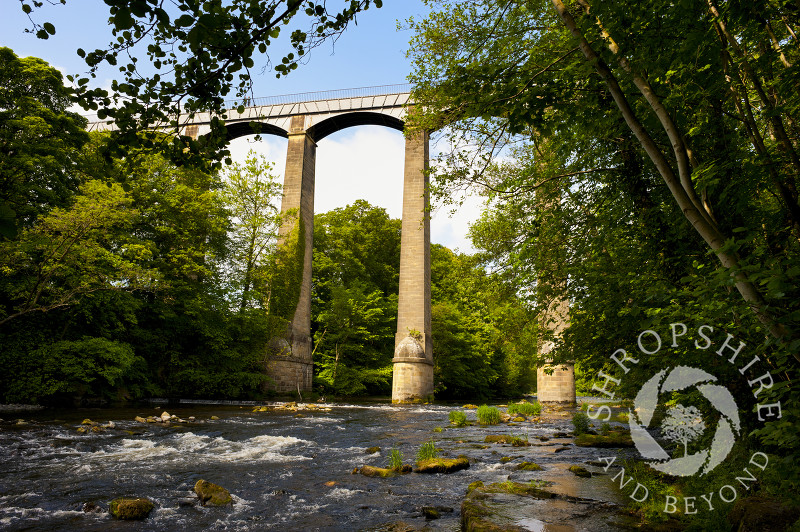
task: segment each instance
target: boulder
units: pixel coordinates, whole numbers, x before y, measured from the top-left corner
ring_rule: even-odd
[[[524,461],[517,466],[517,470],[532,471],[539,471],[543,469],[540,465],[532,462]]]
[[[601,435],[581,434],[575,437],[575,445],[582,447],[609,448],[613,448],[634,447],[634,444],[629,434],[617,432],[612,432],[606,436]]]
[[[591,478],[592,474],[589,471],[582,467],[577,465],[572,465],[567,469],[578,477],[587,478]]]
[[[473,490],[484,486],[484,483],[481,481],[477,481],[470,483],[467,488],[467,494],[468,494],[473,491]]]
[[[164,422],[170,421],[172,417],[168,412],[165,411],[161,414],[160,419],[163,423]]]
[[[363,476],[373,477],[386,478],[394,476],[397,472],[392,469],[375,467],[366,465],[362,467],[359,471]]]
[[[469,468],[469,461],[467,457],[462,455],[454,459],[438,458],[423,460],[417,463],[417,468],[414,472],[421,473],[452,473],[460,470]]]
[[[426,520],[440,519],[440,513],[435,507],[425,506],[422,509],[422,513]]]
[[[202,479],[195,484],[194,489],[200,500],[202,505],[223,506],[234,503],[229,491],[220,486]]]
[[[154,504],[148,498],[118,498],[111,501],[109,505],[109,512],[115,518],[121,520],[141,520],[147,517],[154,507]]]
[[[372,446],[374,447],[368,447],[365,451],[366,454],[372,454],[379,453],[381,452],[381,448],[377,446]]]
[[[484,442],[487,443],[494,443],[511,444],[512,446],[519,447],[530,446],[530,443],[526,440],[522,438],[510,435],[486,435]]]

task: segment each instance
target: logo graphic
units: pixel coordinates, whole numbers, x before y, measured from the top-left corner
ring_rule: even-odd
[[[677,476],[689,476],[699,472],[703,475],[711,471],[728,456],[741,429],[737,405],[728,389],[718,384],[713,384],[717,378],[703,370],[686,366],[677,366],[670,370],[662,370],[647,381],[636,396],[629,420],[632,439],[642,457],[652,461],[647,463],[650,467],[667,474]],[[654,415],[659,404],[659,395],[688,390],[693,387],[718,411],[720,415],[710,448],[697,451],[689,455],[689,443],[700,437],[705,431],[706,427],[699,410],[692,406],[677,405],[667,410],[667,415],[660,425],[662,435],[667,439],[683,444],[683,456],[671,457],[648,431],[655,424]]]

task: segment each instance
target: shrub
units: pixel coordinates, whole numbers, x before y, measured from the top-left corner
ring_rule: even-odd
[[[436,458],[438,453],[435,446],[435,442],[431,440],[423,444],[418,451],[416,457],[418,463],[425,460]]]
[[[572,417],[572,422],[574,427],[574,431],[575,435],[584,434],[588,432],[591,426],[591,423],[587,415],[582,412],[575,412]]]
[[[602,435],[607,436],[608,436],[611,430],[611,427],[609,423],[603,423],[601,426],[600,431]]]
[[[466,415],[463,411],[455,410],[450,412],[448,416],[450,423],[458,427],[462,427],[467,425],[467,419]]]
[[[541,413],[542,407],[541,403],[537,401],[531,403],[525,402],[509,404],[507,411],[509,415],[517,413],[527,416],[537,416]]]
[[[402,452],[398,448],[394,447],[389,451],[388,458],[389,468],[397,471],[401,470],[403,465],[403,459]]]
[[[477,419],[480,424],[489,425],[494,425],[500,423],[500,413],[498,409],[494,407],[490,407],[486,405],[483,405],[477,408]]]

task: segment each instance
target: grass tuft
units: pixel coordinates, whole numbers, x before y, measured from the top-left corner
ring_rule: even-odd
[[[451,424],[457,427],[462,427],[467,425],[467,419],[466,415],[463,411],[455,410],[449,413],[448,417]]]
[[[498,409],[494,407],[490,407],[486,405],[481,405],[483,406],[478,407],[477,412],[476,411],[478,423],[485,425],[495,425],[500,423],[500,413]]]
[[[513,403],[509,404],[507,411],[509,415],[516,413],[521,414],[525,416],[536,416],[540,415],[542,409],[542,405],[537,400],[532,403],[524,402],[517,403]]]
[[[417,463],[427,460],[432,459],[437,457],[438,453],[433,440],[423,443],[420,447],[416,455]]]

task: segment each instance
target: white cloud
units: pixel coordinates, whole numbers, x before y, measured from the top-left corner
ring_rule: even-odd
[[[316,152],[315,212],[324,212],[353,203],[356,199],[363,199],[374,205],[385,209],[392,218],[402,217],[402,205],[404,154],[404,137],[400,132],[377,126],[362,126],[341,131],[320,141]],[[474,197],[467,199],[454,215],[450,206],[434,207],[431,224],[432,242],[441,244],[451,249],[469,253],[475,251],[467,236],[468,224],[477,219],[481,212],[482,200]],[[260,142],[254,142],[246,137],[234,140],[230,147],[233,159],[242,161],[250,148],[274,161],[276,173],[282,177],[285,169],[287,139],[271,136],[265,136]]]

